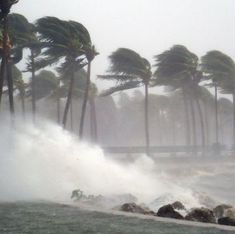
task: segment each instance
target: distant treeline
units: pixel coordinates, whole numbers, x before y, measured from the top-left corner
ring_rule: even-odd
[[[92,62],[98,54],[93,44],[88,30],[81,23],[70,20],[66,21],[53,17],[44,17],[31,24],[24,16],[17,14],[9,14],[12,5],[19,1],[0,1],[1,17],[1,34],[0,38],[1,58],[0,83],[0,103],[2,107],[2,96],[7,96],[11,116],[14,117],[15,111],[14,100],[20,101],[23,117],[26,111],[32,113],[34,123],[38,109],[38,101],[48,98],[55,104],[56,120],[66,129],[68,116],[70,110],[70,129],[78,128],[79,135],[82,140],[84,133],[84,121],[89,122],[89,139],[95,142],[106,144],[101,138],[109,138],[109,134],[121,144],[146,144],[146,154],[150,144],[158,145],[165,144],[200,145],[204,147],[213,144],[217,146],[226,143],[235,146],[235,63],[228,55],[216,50],[210,51],[200,58],[182,45],[175,45],[160,54],[154,56],[154,65],[136,52],[127,48],[119,48],[109,56],[110,65],[105,75],[97,75],[99,79],[114,81],[112,88],[98,93],[96,85],[91,82],[91,66]],[[106,96],[126,90],[139,88],[143,86],[144,95],[136,91],[133,99],[122,93],[119,108],[114,103],[113,110],[118,114],[109,120],[104,116],[112,116],[108,113],[101,113],[109,124],[110,133],[102,130],[103,121],[97,117],[102,110],[96,107],[97,100],[104,100]],[[156,86],[164,86],[167,95],[149,94],[149,89]],[[224,98],[217,100],[218,92],[232,95],[233,103]],[[22,59],[26,65],[23,73],[16,66]],[[31,76],[29,80],[23,77],[24,72],[30,72]],[[214,88],[214,96],[207,88]],[[79,118],[75,117],[73,112],[80,114]],[[87,111],[87,103],[89,103],[89,118]],[[29,110],[28,102],[31,102],[31,110]],[[44,70],[49,66],[51,70]],[[51,102],[44,102],[45,106]],[[107,107],[105,111],[110,111]],[[123,133],[123,137],[119,136]]]

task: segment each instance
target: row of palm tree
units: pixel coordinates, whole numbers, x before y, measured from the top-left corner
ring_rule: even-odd
[[[235,66],[233,60],[226,55],[218,51],[210,51],[200,60],[195,54],[191,52],[185,47],[181,45],[176,45],[154,57],[155,61],[155,71],[151,73],[151,66],[149,62],[134,51],[126,48],[121,48],[114,52],[109,57],[111,63],[106,75],[99,75],[98,78],[117,81],[117,85],[103,92],[104,96],[117,92],[138,87],[143,84],[145,88],[145,101],[144,105],[145,111],[146,152],[149,155],[149,139],[148,106],[148,86],[169,86],[171,91],[181,90],[183,97],[185,112],[185,122],[186,126],[185,139],[187,145],[198,146],[196,134],[196,127],[195,112],[197,112],[200,120],[201,144],[204,150],[206,145],[205,128],[203,113],[200,102],[200,98],[204,95],[200,82],[207,80],[211,81],[210,85],[215,87],[215,114],[216,144],[219,144],[218,139],[218,117],[217,96],[218,88],[225,93],[232,93],[235,101],[235,85],[234,87],[235,75],[234,71]],[[235,126],[234,128],[234,145],[235,143]],[[192,122],[190,125],[190,113],[192,118]],[[235,111],[234,116],[235,119]]]
[[[235,122],[235,68],[234,61],[228,56],[218,51],[210,51],[200,59],[185,47],[180,45],[176,45],[160,54],[155,56],[154,73],[149,61],[134,51],[126,48],[121,48],[112,53],[109,57],[110,61],[110,67],[106,74],[98,76],[103,79],[116,81],[117,85],[102,93],[102,96],[110,95],[115,92],[144,86],[145,99],[144,104],[144,115],[146,147],[146,153],[149,154],[149,147],[150,143],[149,134],[148,88],[156,85],[169,87],[171,91],[181,90],[183,98],[185,113],[185,140],[187,145],[198,145],[196,133],[197,128],[196,123],[195,113],[198,113],[200,121],[201,143],[204,149],[206,145],[205,126],[205,122],[203,119],[203,113],[200,102],[201,96],[204,95],[201,88],[201,82],[205,80],[210,80],[215,89],[215,114],[216,144],[218,144],[218,120],[217,95],[218,89],[225,93],[232,93],[233,99],[234,124]],[[89,92],[91,93],[91,64],[97,53],[90,37],[88,30],[81,24],[72,20],[67,21],[59,19],[55,17],[44,17],[37,20],[35,24],[31,24],[24,16],[17,14],[9,14],[12,5],[18,2],[17,0],[6,0],[0,1],[2,33],[1,44],[1,52],[2,58],[1,62],[0,85],[0,103],[4,84],[7,83],[8,94],[11,114],[14,115],[14,84],[12,76],[13,65],[18,63],[22,58],[25,47],[30,50],[26,70],[32,74],[30,85],[31,86],[32,110],[34,121],[36,112],[36,91],[37,87],[36,80],[36,71],[52,65],[60,75],[60,80],[67,80],[66,84],[68,89],[62,123],[63,127],[66,127],[68,111],[72,111],[72,102],[75,77],[75,73],[87,66],[86,79],[80,122],[79,137],[83,137],[85,115]],[[15,82],[15,86],[21,87],[22,100],[25,94],[22,90],[26,85],[22,81]],[[235,123],[233,129],[234,136],[233,139],[235,145]],[[60,89],[60,82],[57,83],[58,89]]]
[[[30,50],[30,54],[28,58],[27,67],[26,71],[30,71],[32,73],[31,84],[32,108],[33,118],[35,122],[36,106],[36,73],[37,70],[53,65],[60,75],[61,79],[64,77],[69,77],[69,88],[62,123],[63,127],[66,128],[67,116],[71,103],[74,84],[74,76],[76,72],[87,66],[87,71],[86,86],[84,94],[79,133],[80,138],[82,138],[84,121],[90,86],[91,66],[92,61],[98,53],[97,53],[93,44],[92,43],[88,30],[80,23],[73,21],[67,21],[61,20],[55,17],[45,17],[37,20],[35,24],[31,24],[24,16],[17,14],[9,14],[11,6],[19,1],[6,0],[0,2],[2,25],[2,34],[3,34],[1,42],[2,48],[2,56],[0,80],[0,97],[1,97],[6,73],[11,114],[14,115],[14,102],[13,98],[14,86],[11,72],[13,65],[17,63],[22,59],[23,51],[26,47]]]

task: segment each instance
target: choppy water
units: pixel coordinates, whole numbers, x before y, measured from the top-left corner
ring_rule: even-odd
[[[76,234],[137,234],[185,234],[234,234],[235,231],[223,230],[216,228],[187,226],[171,223],[158,222],[154,220],[143,219],[134,217],[129,217],[122,215],[116,215],[99,212],[82,210],[78,208],[64,205],[40,203],[19,203],[5,203],[0,204],[0,233],[5,234]]]
[[[213,228],[191,227],[136,218],[91,211],[85,211],[77,208],[45,203],[20,203],[14,201],[25,200],[70,201],[71,191],[80,188],[87,194],[110,196],[129,193],[137,197],[139,203],[145,202],[150,208],[156,211],[162,205],[179,200],[188,208],[202,206],[213,207],[219,203],[235,204],[235,157],[207,157],[149,158],[143,155],[127,162],[117,162],[112,155],[104,155],[100,147],[92,147],[78,141],[77,137],[71,135],[67,132],[63,131],[60,127],[50,123],[44,123],[36,127],[29,124],[19,124],[13,129],[9,129],[8,125],[1,125],[0,142],[1,153],[0,162],[0,201],[10,201],[16,203],[0,203],[0,234],[49,233],[115,233],[167,233],[172,234],[177,233],[181,234],[202,233],[235,233]]]

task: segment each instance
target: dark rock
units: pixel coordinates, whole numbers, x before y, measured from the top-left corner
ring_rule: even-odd
[[[230,208],[232,208],[232,206],[230,205],[223,204],[216,206],[213,210],[214,213],[216,218],[220,218],[224,216],[226,210]]]
[[[174,209],[172,205],[170,204],[163,206],[160,208],[159,209],[157,213],[157,216],[162,217],[172,218],[179,219],[184,219],[182,215],[176,211]]]
[[[224,217],[229,217],[233,219],[235,219],[235,208],[234,207],[226,209],[224,213]]]
[[[183,204],[179,201],[177,201],[171,204],[174,209],[179,210],[186,210],[186,209]]]
[[[187,220],[200,222],[209,223],[216,223],[216,219],[212,210],[205,208],[196,208],[194,209],[187,214],[185,218]]]
[[[235,219],[233,219],[229,217],[223,217],[218,219],[218,224],[224,225],[235,226]]]
[[[155,212],[152,211],[147,208],[144,208],[140,206],[135,203],[126,203],[122,205],[120,209],[122,211],[134,213],[144,214],[151,215],[155,215]]]

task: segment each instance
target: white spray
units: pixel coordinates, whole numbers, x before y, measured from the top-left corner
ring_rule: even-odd
[[[198,205],[192,194],[189,190],[182,189],[166,179],[151,159],[145,156],[139,157],[134,163],[125,165],[117,163],[111,159],[109,155],[104,156],[102,150],[98,147],[92,147],[84,143],[79,142],[78,138],[70,134],[54,124],[42,121],[40,125],[36,127],[26,122],[18,121],[14,129],[9,129],[8,124],[2,124],[0,136],[0,147],[1,151],[0,162],[0,200],[21,200],[32,199],[61,200],[65,201],[70,199],[71,191],[78,188],[84,191],[86,194],[103,195],[130,193],[138,197],[139,201],[148,202],[163,194],[170,193],[182,199],[182,195],[192,206]]]

